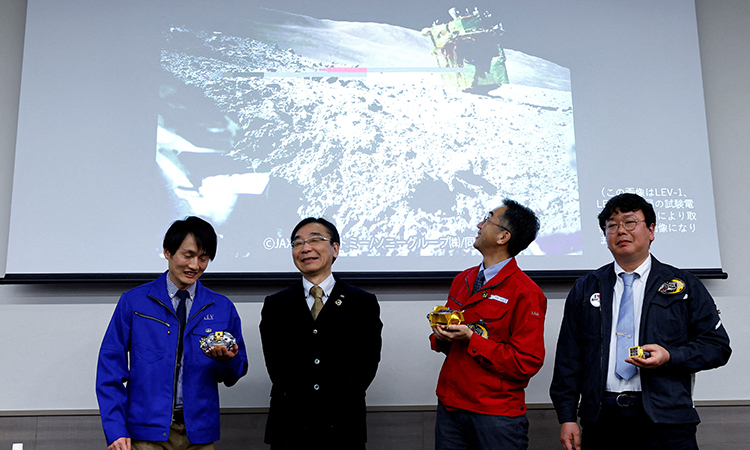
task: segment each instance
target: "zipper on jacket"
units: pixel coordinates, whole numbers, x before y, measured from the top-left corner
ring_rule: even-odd
[[[174,419],[174,412],[177,390],[177,384],[179,373],[178,363],[177,358],[177,347],[175,350],[175,359],[173,364],[174,370],[173,381],[171,413],[170,424]],[[153,296],[148,296],[153,300],[159,304],[166,309],[168,313],[172,314],[177,319],[177,315],[161,301]],[[179,317],[178,320],[178,332],[183,335],[185,330],[179,330]],[[178,333],[178,336],[178,341],[177,345],[179,348],[179,341],[180,337]]]
[[[160,319],[150,316],[135,311],[134,314],[140,317],[156,321],[165,325],[168,327],[172,326],[168,323]]]
[[[177,384],[179,376],[179,371],[177,357],[177,350],[175,353],[173,384],[173,393],[172,404],[171,421],[174,421],[174,412],[177,390]],[[184,334],[187,327],[187,323],[195,317],[209,306],[216,302],[210,302],[205,305],[199,310],[194,313],[190,318],[186,320],[186,325],[184,330],[178,330],[183,339],[183,350],[184,348]],[[166,309],[170,313],[176,317],[176,313],[167,307],[163,302],[158,299],[153,297],[148,297],[150,298],[158,303]],[[178,336],[178,347],[180,336]],[[183,360],[184,358],[184,350],[183,352]],[[169,326],[168,322],[166,326]]]

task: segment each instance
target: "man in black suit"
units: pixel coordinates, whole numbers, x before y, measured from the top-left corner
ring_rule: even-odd
[[[382,322],[379,317],[379,307],[376,296],[344,283],[332,274],[331,267],[339,253],[340,239],[336,227],[325,219],[311,217],[301,221],[293,230],[291,240],[293,261],[303,278],[292,286],[265,299],[261,314],[260,330],[265,362],[272,383],[270,408],[264,441],[274,450],[321,449],[364,449],[366,440],[366,413],[365,392],[375,376],[380,359]]]

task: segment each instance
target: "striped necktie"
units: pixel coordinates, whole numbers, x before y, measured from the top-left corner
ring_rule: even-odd
[[[481,289],[481,288],[484,284],[485,280],[484,274],[484,270],[480,270],[475,281],[473,286],[472,295]]]

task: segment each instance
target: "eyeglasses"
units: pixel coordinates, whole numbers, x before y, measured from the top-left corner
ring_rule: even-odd
[[[308,243],[312,246],[318,245],[326,241],[331,241],[331,239],[321,236],[313,236],[306,239],[298,238],[290,242],[293,249],[300,248],[306,243]]]
[[[615,234],[618,230],[621,225],[626,231],[633,231],[637,226],[639,222],[644,222],[637,219],[632,219],[621,222],[610,222],[606,225],[605,229],[607,234]]]
[[[488,222],[493,224],[506,231],[510,232],[511,231],[507,228],[501,225],[490,220],[490,217],[492,217],[492,212],[488,212],[483,218],[480,223],[484,224]]]

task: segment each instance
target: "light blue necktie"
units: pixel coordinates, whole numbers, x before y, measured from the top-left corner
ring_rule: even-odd
[[[617,348],[615,372],[618,377],[625,380],[631,379],[636,373],[636,367],[626,362],[625,359],[629,358],[629,348],[635,345],[633,293],[632,285],[635,278],[639,276],[637,273],[621,273],[624,285],[624,289],[620,303],[618,320],[616,332],[617,342]]]

